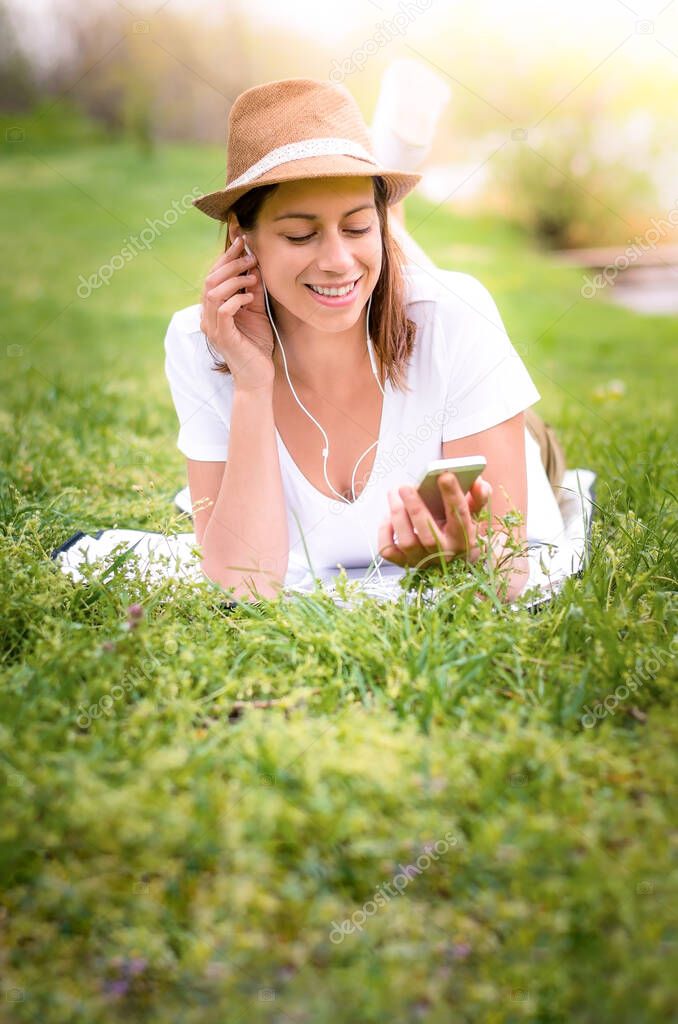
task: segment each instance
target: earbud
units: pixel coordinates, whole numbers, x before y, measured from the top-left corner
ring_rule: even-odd
[[[244,233],[242,236],[244,244],[245,253],[249,256],[253,255],[249,247],[247,241],[246,236]]]

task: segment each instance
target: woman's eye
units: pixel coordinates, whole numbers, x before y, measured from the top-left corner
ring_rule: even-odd
[[[288,241],[300,243],[307,241],[314,236],[310,233],[309,235],[297,237],[285,236]],[[347,229],[347,232],[351,235],[357,235],[355,236],[363,235],[369,232],[372,228],[368,227],[363,229]]]

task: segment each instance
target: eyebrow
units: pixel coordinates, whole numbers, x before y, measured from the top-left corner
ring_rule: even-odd
[[[289,212],[273,218],[274,222],[283,219],[294,218],[310,220],[314,220],[318,219],[318,215],[307,213],[293,212]],[[347,216],[365,209],[376,209],[375,204],[367,203],[345,212],[342,216]]]

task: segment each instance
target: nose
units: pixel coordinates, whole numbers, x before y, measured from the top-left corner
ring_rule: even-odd
[[[354,269],[356,261],[351,249],[351,243],[354,239],[342,237],[340,230],[328,230],[323,235],[317,260],[318,269],[325,272],[341,274]]]

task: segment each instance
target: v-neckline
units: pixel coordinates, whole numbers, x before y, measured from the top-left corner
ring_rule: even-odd
[[[374,459],[368,480],[354,501],[343,501],[335,497],[328,495],[321,491],[306,477],[290,454],[276,426],[275,431],[278,444],[293,471],[308,490],[318,497],[333,504],[347,505],[352,508],[359,503],[372,482],[382,451],[387,419],[389,410],[389,400],[391,393],[391,384],[387,378],[384,385],[384,393],[382,399],[382,407],[376,449]],[[309,419],[309,425],[315,430],[317,429]]]

